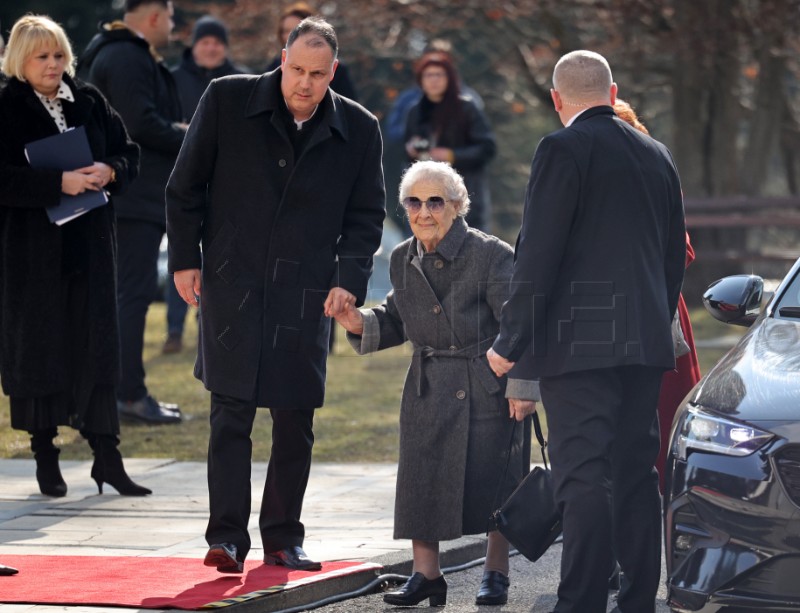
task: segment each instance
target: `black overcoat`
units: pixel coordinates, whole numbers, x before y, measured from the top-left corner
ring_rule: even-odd
[[[150,222],[163,227],[165,223],[164,189],[186,131],[178,124],[191,118],[182,108],[176,85],[172,74],[162,59],[154,54],[146,40],[118,21],[101,27],[101,32],[92,39],[80,59],[78,66],[80,76],[97,87],[121,116],[131,137],[141,148],[140,176],[129,191],[116,200],[116,211],[118,218]]]
[[[682,193],[677,170],[668,148],[619,119],[610,106],[596,106],[579,114],[572,125],[546,136],[538,146],[531,167],[521,230],[518,238],[511,296],[503,311],[501,330],[494,348],[501,355],[515,362],[528,378],[550,377],[565,373],[627,365],[645,365],[667,370],[675,367],[670,323],[676,310],[685,267],[686,248]]]
[[[60,297],[65,280],[63,270],[70,267],[63,260],[62,243],[67,232],[81,236],[82,253],[69,253],[71,264],[88,265],[89,292],[88,303],[90,328],[88,353],[96,384],[116,384],[119,363],[115,277],[115,239],[113,203],[93,210],[61,227],[50,223],[44,208],[57,205],[61,195],[62,170],[32,169],[25,158],[24,144],[59,133],[56,125],[29,85],[13,78],[0,85],[0,376],[5,394],[21,397],[38,397],[69,390],[70,383],[65,342],[68,325]],[[117,180],[106,187],[111,194],[121,193],[138,173],[139,149],[128,137],[121,119],[95,88],[65,75],[64,79],[72,90],[76,102],[61,101],[68,126],[85,126],[94,159],[112,165]]]
[[[377,119],[363,107],[329,90],[317,111],[323,115],[301,156],[296,160],[278,107],[284,103],[280,90],[281,70],[258,76],[240,75],[213,80],[200,102],[167,187],[167,221],[170,272],[200,268],[202,242],[202,284],[199,349],[195,372],[210,391],[247,400],[256,397],[258,405],[274,408],[316,408],[323,404],[330,321],[323,315],[323,303],[331,287],[347,288],[363,303],[374,252],[379,248],[385,209],[381,139]]]

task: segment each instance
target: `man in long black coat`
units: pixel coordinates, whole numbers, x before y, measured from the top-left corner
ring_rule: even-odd
[[[674,162],[666,147],[617,118],[612,108],[617,89],[605,58],[595,53],[580,50],[562,57],[554,70],[552,98],[565,128],[543,138],[533,159],[521,231],[517,245],[511,295],[502,312],[501,331],[488,357],[497,374],[506,372],[513,361],[527,378],[540,378],[541,400],[546,407],[556,501],[563,515],[564,547],[556,613],[605,613],[613,547],[628,582],[619,595],[618,610],[627,613],[653,613],[659,580],[661,535],[658,478],[653,466],[660,447],[656,408],[662,374],[675,366],[670,322],[676,309],[684,271],[685,235],[681,188]]]
[[[158,402],[150,393],[146,385],[143,358],[144,335],[147,311],[157,292],[157,260],[165,229],[164,189],[185,134],[184,117],[174,80],[168,68],[155,49],[167,46],[172,26],[173,7],[169,0],[125,0],[124,19],[106,24],[88,45],[78,64],[79,75],[99,89],[122,118],[132,138],[141,148],[141,171],[138,179],[126,193],[115,200],[118,248],[118,307],[120,334],[121,374],[117,392],[119,413],[125,417],[157,424],[181,422],[181,416],[176,405]]]
[[[358,104],[337,95],[328,86],[336,67],[337,39],[331,25],[311,17],[296,27],[284,51],[281,69],[258,76],[238,75],[212,81],[193,118],[167,189],[169,267],[180,295],[191,305],[200,303],[200,344],[195,373],[211,392],[211,431],[208,472],[211,517],[205,534],[210,546],[205,562],[223,572],[240,572],[251,543],[247,529],[250,507],[250,435],[256,407],[269,407],[273,420],[273,442],[259,522],[266,563],[302,569],[320,569],[303,551],[304,527],[299,518],[310,468],[314,409],[323,404],[330,321],[324,314],[347,303],[363,304],[374,252],[379,248],[385,205],[381,139],[377,119]]]

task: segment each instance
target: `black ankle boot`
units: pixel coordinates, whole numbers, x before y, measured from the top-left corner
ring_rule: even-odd
[[[430,606],[435,607],[446,606],[447,584],[443,575],[429,581],[421,572],[415,572],[398,590],[385,593],[383,598],[386,603],[398,606],[413,606],[428,598]]]
[[[509,578],[498,571],[485,571],[483,575],[482,580],[476,599],[476,605],[501,605],[506,604],[508,599]]]
[[[31,432],[31,446],[36,462],[36,477],[41,493],[48,496],[57,497],[64,497],[67,492],[67,487],[60,470],[58,458],[61,450],[53,445],[53,439],[57,434],[57,429],[53,429]]]
[[[125,471],[121,455],[117,447],[119,440],[115,435],[87,435],[86,437],[94,453],[94,461],[91,471],[91,476],[97,484],[99,493],[103,494],[103,484],[107,483],[116,489],[121,495],[132,496],[143,496],[153,493],[150,489],[141,486],[132,481]]]

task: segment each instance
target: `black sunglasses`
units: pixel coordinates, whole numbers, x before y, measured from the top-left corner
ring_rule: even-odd
[[[438,196],[432,196],[423,202],[419,198],[413,197],[407,197],[403,199],[402,204],[407,211],[411,213],[418,213],[424,203],[430,213],[436,213],[443,210],[447,201],[445,198]]]

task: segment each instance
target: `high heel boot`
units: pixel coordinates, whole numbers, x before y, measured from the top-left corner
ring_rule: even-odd
[[[58,458],[61,450],[53,445],[53,439],[57,434],[57,428],[29,432],[31,436],[31,447],[36,463],[36,477],[41,493],[48,496],[57,497],[64,497],[67,492],[67,487],[60,470]]]
[[[121,495],[130,496],[143,496],[151,494],[151,490],[133,482],[127,474],[124,467],[121,454],[118,449],[119,439],[113,435],[99,435],[90,434],[85,435],[94,453],[94,460],[91,471],[91,477],[95,480],[100,494],[103,494],[103,484],[107,483],[116,489]]]

